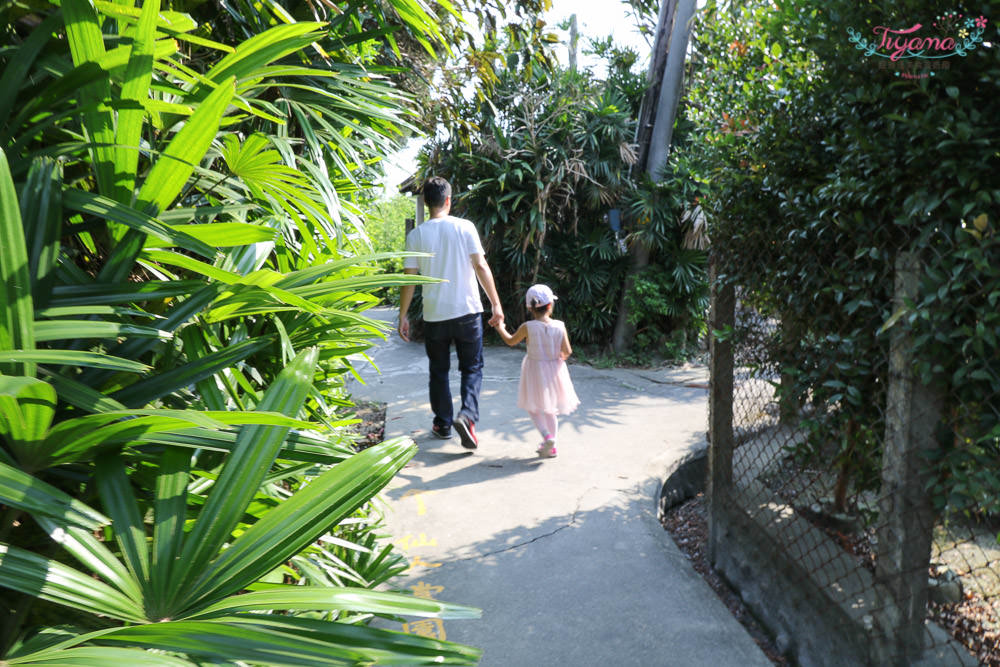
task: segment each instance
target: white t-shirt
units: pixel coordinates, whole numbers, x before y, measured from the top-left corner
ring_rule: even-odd
[[[422,275],[445,279],[446,282],[423,285],[423,319],[429,322],[443,321],[483,311],[478,282],[470,255],[484,253],[478,232],[472,222],[451,215],[428,220],[419,225],[408,234],[406,240],[406,250],[433,254],[429,257],[406,257],[404,267],[417,270]]]

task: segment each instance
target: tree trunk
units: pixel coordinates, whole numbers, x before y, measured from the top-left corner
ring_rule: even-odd
[[[652,132],[669,49],[670,32],[676,7],[677,0],[662,0],[653,48],[653,56],[647,76],[647,88],[640,107],[639,120],[636,129],[635,141],[638,149],[637,160],[632,169],[634,176],[643,173],[648,160]]]
[[[625,283],[619,305],[618,316],[612,342],[612,348],[615,353],[621,354],[627,351],[631,345],[635,335],[636,327],[629,320],[629,310],[626,296],[632,290],[636,277],[649,263],[650,249],[645,243],[635,242],[631,245],[630,252],[632,261],[630,269],[625,279]]]
[[[677,108],[681,92],[690,26],[695,10],[695,0],[663,0],[661,7],[654,50],[654,57],[650,72],[651,85],[644,98],[637,135],[639,158],[637,165],[653,180],[657,179],[667,160]],[[622,293],[612,347],[616,353],[624,353],[631,346],[635,333],[635,327],[629,323],[629,310],[626,303],[626,295],[634,283],[635,277],[650,263],[651,249],[639,240],[631,244],[632,264]]]
[[[575,13],[570,16],[570,24],[569,63],[569,68],[571,72],[576,72],[577,66],[578,33],[577,20],[577,16]]]

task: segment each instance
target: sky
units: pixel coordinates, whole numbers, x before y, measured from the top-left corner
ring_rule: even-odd
[[[616,43],[634,48],[640,53],[640,62],[645,62],[651,47],[636,30],[634,20],[627,14],[631,11],[627,5],[611,0],[593,0],[589,2],[581,2],[577,0],[553,0],[551,10],[545,14],[544,18],[553,28],[573,14],[577,15],[578,30],[580,37],[578,62],[580,66],[594,65],[593,61],[588,63],[582,53],[586,43],[585,37],[606,37],[609,33],[614,37]],[[568,50],[564,47],[559,54],[560,58],[566,58]],[[555,29],[561,36],[567,33]]]
[[[631,47],[640,53],[639,64],[648,66],[648,57],[651,47],[637,31],[634,20],[626,13],[631,9],[626,5],[612,0],[593,0],[582,2],[578,0],[552,0],[552,7],[543,17],[552,31],[568,43],[568,31],[559,30],[558,25],[573,14],[577,15],[578,32],[580,36],[578,44],[578,67],[595,66],[596,59],[583,55],[587,42],[586,38],[604,38],[610,33],[620,45]],[[395,187],[415,171],[416,157],[424,140],[411,140],[403,150],[387,160],[387,175],[383,182],[387,197],[395,194]],[[568,47],[564,44],[556,47],[557,55],[564,64],[568,63]]]

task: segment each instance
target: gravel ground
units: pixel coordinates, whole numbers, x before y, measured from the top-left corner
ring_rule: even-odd
[[[793,661],[780,654],[767,631],[751,614],[739,597],[709,565],[707,553],[707,524],[704,494],[698,496],[668,511],[661,522],[704,579],[727,605],[733,614],[745,627],[767,656],[776,665],[793,665]],[[984,667],[1000,667],[1000,631],[997,624],[997,609],[980,596],[967,592],[960,603],[944,605],[931,604],[929,609],[931,616],[974,654]],[[861,556],[852,544],[843,544],[845,549]]]
[[[1000,633],[997,629],[997,609],[983,598],[972,593],[966,593],[963,600],[959,603],[944,605],[931,604],[930,609],[934,619],[959,641],[963,643],[977,658],[984,667],[1000,667]]]
[[[383,441],[386,412],[386,404],[377,402],[357,401],[355,412],[353,416],[361,420],[354,428],[358,435],[354,442],[355,446],[359,451],[377,444]]]
[[[735,618],[741,622],[764,653],[776,665],[789,665],[794,664],[779,652],[767,631],[754,617],[738,595],[716,572],[709,564],[707,549],[708,532],[704,494],[699,495],[679,505],[666,512],[661,521],[665,529],[669,532],[680,549],[690,560],[694,568],[705,580],[727,606]]]

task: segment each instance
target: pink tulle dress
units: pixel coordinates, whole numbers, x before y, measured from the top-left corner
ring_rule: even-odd
[[[551,320],[547,323],[536,320],[527,321],[527,353],[523,359],[518,398],[518,407],[531,412],[566,414],[573,411],[580,403],[571,380],[566,363],[560,356],[561,345],[565,331],[564,322],[557,320]]]

